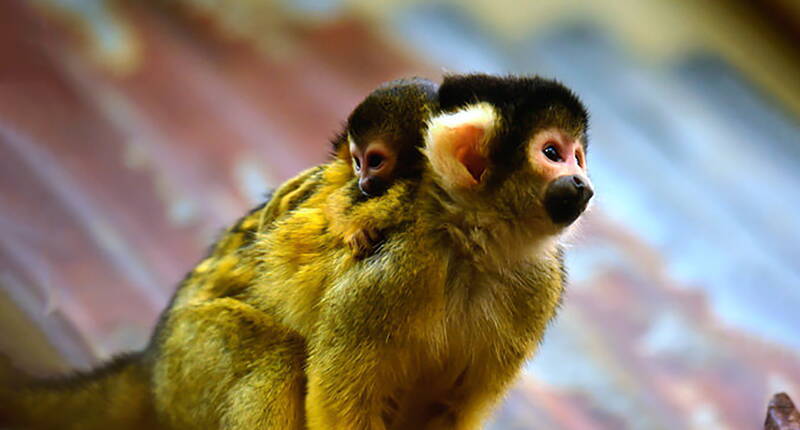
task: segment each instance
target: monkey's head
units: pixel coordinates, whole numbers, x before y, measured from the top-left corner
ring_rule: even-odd
[[[358,178],[358,184],[362,193],[368,196],[382,195],[396,179],[416,177],[421,173],[423,156],[420,151],[422,147],[426,122],[435,106],[437,86],[432,82],[419,78],[392,81],[384,84],[375,90],[358,105],[348,118],[345,131],[348,150],[343,152],[351,157],[354,171]]]
[[[586,163],[588,115],[584,106],[572,92],[558,82],[537,77],[475,75],[446,76],[438,91],[439,105],[442,113],[431,118],[427,134],[425,151],[440,184],[460,205],[477,214],[493,213],[502,220],[512,220],[531,234],[556,234],[571,224],[583,213],[593,194]]]

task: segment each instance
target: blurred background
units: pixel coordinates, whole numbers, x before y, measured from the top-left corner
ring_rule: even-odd
[[[300,0],[174,0],[170,1],[4,0],[0,3],[0,349],[29,371],[47,375],[75,367],[86,368],[121,351],[141,348],[180,278],[198,261],[217,234],[262,198],[266,190],[327,157],[328,141],[357,102],[382,81],[413,75],[439,80],[444,72],[532,73],[558,78],[579,92],[592,113],[590,168],[597,191],[596,204],[573,241],[568,261],[572,281],[563,306],[541,349],[490,424],[489,429],[752,429],[761,427],[768,397],[781,390],[800,401],[800,52],[800,4],[793,0],[676,2],[661,0],[515,2],[511,0],[439,1]]]

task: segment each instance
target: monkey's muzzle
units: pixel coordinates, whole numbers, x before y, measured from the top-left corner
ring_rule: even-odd
[[[382,195],[388,188],[389,184],[388,182],[379,177],[374,176],[370,176],[363,179],[359,181],[359,188],[364,195],[368,197],[373,197]]]
[[[552,181],[546,189],[544,200],[544,206],[549,216],[554,223],[568,225],[575,221],[583,212],[594,193],[590,185],[582,178],[578,175],[569,175],[567,176],[562,176]]]

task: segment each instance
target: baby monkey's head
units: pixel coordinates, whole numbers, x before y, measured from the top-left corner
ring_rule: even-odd
[[[365,98],[355,109],[348,118],[343,137],[347,141],[339,143],[348,148],[340,148],[339,155],[349,154],[361,193],[369,197],[383,194],[396,179],[416,177],[421,174],[423,156],[420,150],[423,146],[427,120],[436,105],[438,85],[421,77],[391,81],[382,85]]]

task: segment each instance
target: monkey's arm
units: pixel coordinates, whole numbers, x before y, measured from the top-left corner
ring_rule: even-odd
[[[410,365],[408,356],[403,356],[409,338],[422,339],[427,331],[423,322],[436,313],[434,309],[441,305],[442,291],[436,285],[441,285],[446,269],[439,255],[430,252],[432,240],[420,236],[413,226],[391,235],[379,253],[358,261],[344,272],[340,272],[337,280],[328,287],[320,302],[320,313],[314,334],[309,337],[309,354],[307,367],[308,385],[306,407],[309,429],[359,429],[382,430],[390,426],[394,413],[389,400],[398,386],[405,386],[403,369]]]
[[[308,426],[310,430],[336,429],[349,430],[383,430],[387,428],[382,417],[382,399],[385,394],[382,390],[386,385],[381,383],[382,378],[378,367],[381,358],[380,349],[370,345],[355,345],[348,342],[330,343],[333,339],[319,339],[316,345],[317,351],[312,353],[314,357],[307,370],[308,382],[308,389],[305,406]]]
[[[410,213],[407,209],[415,188],[412,182],[399,180],[381,196],[371,198],[355,204],[352,203],[354,193],[358,193],[355,182],[351,185],[341,187],[330,195],[327,202],[327,216],[330,221],[329,228],[333,234],[341,238],[349,247],[356,257],[364,257],[372,253],[375,247],[384,237],[388,230],[411,220]]]
[[[376,291],[368,295],[363,282],[356,282],[345,286],[352,291],[352,301],[336,294],[328,294],[328,306],[322,310],[319,327],[309,343],[309,354],[307,370],[308,380],[308,391],[306,399],[306,413],[310,430],[336,429],[349,430],[383,430],[387,428],[382,416],[382,399],[388,394],[382,391],[388,384],[383,383],[386,355],[382,353],[382,344],[378,339],[386,335],[380,321],[368,321],[369,307],[381,307],[387,301]],[[335,311],[339,306],[350,311]],[[353,308],[361,308],[360,312],[352,312]],[[367,273],[367,278],[376,278]],[[370,326],[375,330],[370,333]]]

